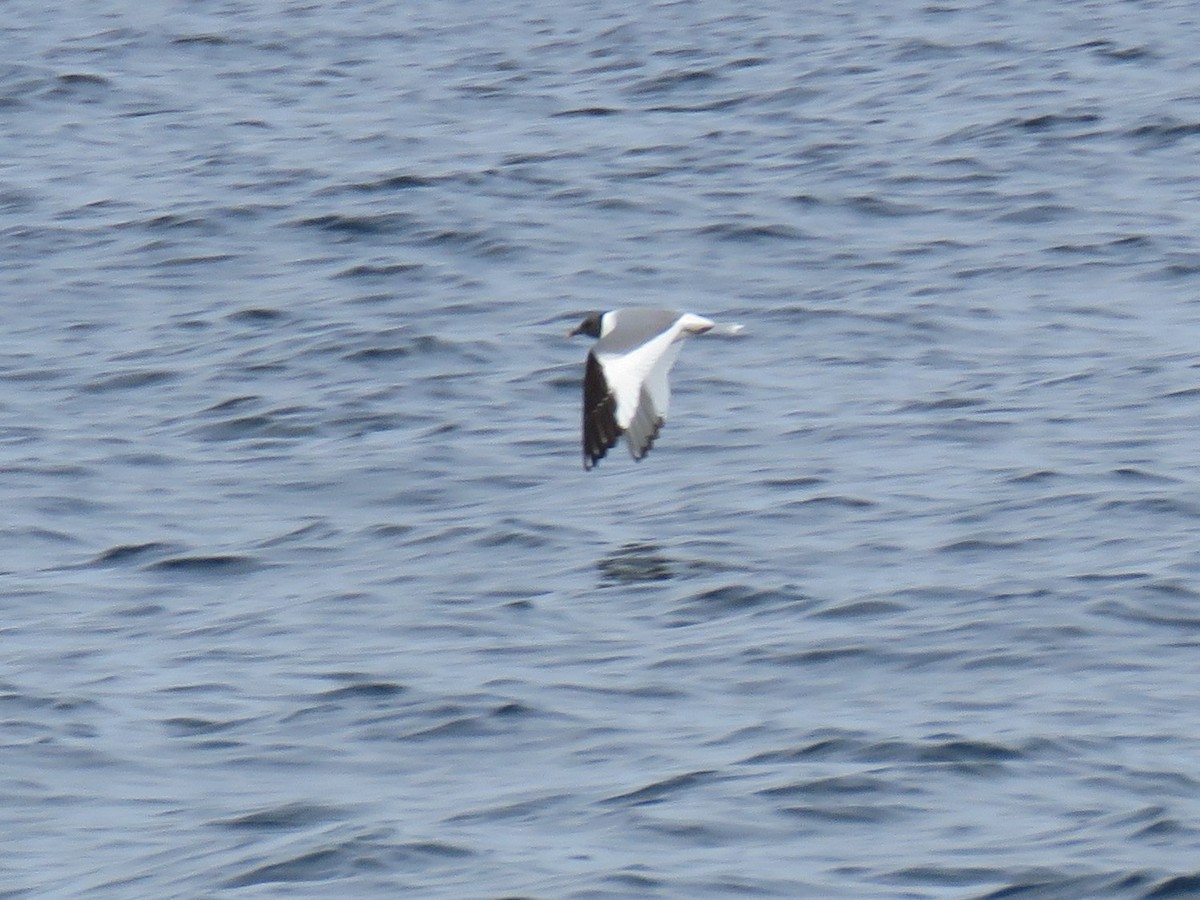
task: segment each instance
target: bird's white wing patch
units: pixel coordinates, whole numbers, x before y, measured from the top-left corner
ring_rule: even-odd
[[[665,419],[669,410],[670,397],[669,373],[679,356],[683,343],[681,335],[669,345],[650,370],[645,380],[646,395],[650,401],[658,418]]]
[[[645,343],[627,352],[620,354],[597,352],[596,356],[604,369],[605,377],[616,401],[615,418],[620,429],[627,429],[637,413],[644,383],[659,416],[663,416],[669,399],[669,387],[667,383],[667,373],[678,356],[680,345],[675,342],[680,330],[678,326],[674,326]]]

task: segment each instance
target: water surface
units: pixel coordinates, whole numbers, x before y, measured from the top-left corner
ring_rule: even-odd
[[[1200,415],[1196,13],[1185,3],[758,4],[505,3],[193,4],[155,8],[114,0],[58,12],[19,0],[4,4],[0,154],[0,717],[3,750],[0,881],[10,896],[839,897],[1186,897],[1200,892],[1200,505],[1195,425]],[[586,311],[635,303],[683,308],[746,325],[743,339],[692,341],[676,367],[671,420],[642,464],[617,451],[585,474],[577,440],[583,344],[562,337]]]

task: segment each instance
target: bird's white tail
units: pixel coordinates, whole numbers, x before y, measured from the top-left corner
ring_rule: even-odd
[[[740,324],[715,324],[708,333],[721,336],[734,336],[740,334],[745,327]]]

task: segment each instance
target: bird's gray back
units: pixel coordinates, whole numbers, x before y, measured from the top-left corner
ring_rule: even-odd
[[[681,314],[678,310],[638,308],[615,309],[611,314],[614,321],[612,330],[597,342],[594,348],[597,352],[619,354],[627,352],[669,329],[679,318]]]

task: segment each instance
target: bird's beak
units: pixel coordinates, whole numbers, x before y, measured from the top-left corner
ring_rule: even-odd
[[[580,333],[580,329],[577,327],[569,331],[566,336],[569,338],[576,336]]]

